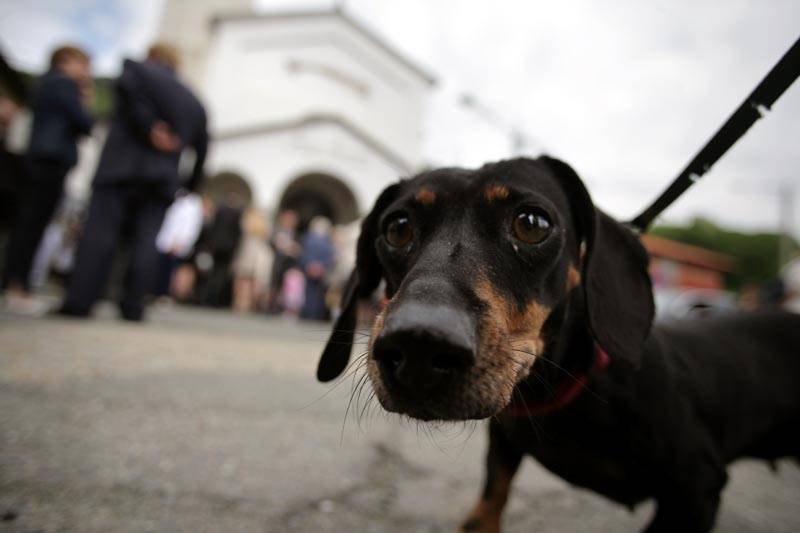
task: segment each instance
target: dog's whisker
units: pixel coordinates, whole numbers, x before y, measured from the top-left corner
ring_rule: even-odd
[[[341,376],[339,376],[333,384],[321,395],[312,401],[298,409],[298,411],[306,409],[310,407],[328,396],[344,383],[348,378],[366,365],[368,352],[365,352],[353,358],[355,359],[346,367]]]
[[[554,396],[555,392],[551,384],[542,376],[537,372],[531,372],[531,376],[535,379],[544,387],[546,391],[550,396]],[[535,392],[534,388],[527,380],[523,380],[521,383],[528,387],[531,392]]]
[[[535,416],[528,411],[527,405],[522,394],[520,390],[519,394],[522,402],[528,414],[528,420],[537,440],[540,442],[543,442],[543,432],[545,437],[546,435],[544,429]],[[530,388],[530,383],[526,385]]]
[[[372,422],[372,418],[371,416],[374,411],[374,405],[375,393],[374,388],[370,387],[369,392],[360,416],[362,418],[366,417],[366,422],[369,426]]]
[[[327,331],[328,334],[332,333],[351,334],[355,336],[368,337],[371,335],[371,331],[357,330],[346,330],[333,328],[333,329]]]
[[[331,345],[352,346],[368,346],[368,341],[355,341],[355,340],[351,342],[343,341],[336,341],[332,340],[327,343],[327,344]]]
[[[535,428],[535,423],[534,418],[530,411],[520,390],[515,388],[512,393],[512,396],[516,396],[519,400],[520,403],[524,408],[528,422]]]
[[[531,352],[523,350],[512,348],[513,352],[514,351],[531,355],[553,366],[567,375],[571,379],[577,383],[581,388],[589,393],[602,402],[607,403],[607,400],[596,393],[583,381],[561,366],[552,360],[541,355],[537,355]]]
[[[370,333],[370,328],[360,328],[350,329],[331,327],[325,328],[310,328],[306,331],[315,332],[328,333],[332,331],[343,332]]]
[[[340,445],[343,444],[344,434],[345,429],[348,416],[353,403],[356,390],[363,381],[368,378],[368,374],[364,373],[358,379],[356,382],[356,376],[354,373],[353,380],[353,385],[346,409],[342,425],[340,437]]]
[[[362,395],[366,387],[369,387],[371,390],[371,381],[368,379],[366,379],[361,381],[357,394],[356,407],[358,410],[357,424],[360,429],[363,429],[362,424],[363,415],[365,410],[369,404],[369,398],[364,402],[362,404]]]
[[[350,363],[341,377],[337,381],[336,387],[337,386],[346,381],[348,377],[352,377],[355,373],[362,369],[366,366],[368,362],[367,357],[368,353],[365,352],[354,359],[354,361]]]
[[[466,447],[467,442],[471,440],[474,434],[478,427],[479,426],[478,421],[472,421],[472,427],[469,434],[465,440],[464,441],[459,452],[459,457]]]
[[[429,424],[425,424],[427,432],[429,442],[434,445],[439,452],[445,455],[447,455],[446,451],[442,447],[437,441],[433,432],[433,426]]]

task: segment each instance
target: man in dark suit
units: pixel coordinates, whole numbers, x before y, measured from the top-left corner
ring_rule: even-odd
[[[7,237],[15,221],[20,194],[26,175],[22,156],[11,151],[6,145],[12,123],[23,105],[29,102],[29,91],[22,75],[7,63],[0,49],[0,239],[3,243],[4,252]],[[1,255],[3,264],[5,262],[5,255]]]
[[[146,62],[125,61],[122,74],[117,81],[117,106],[94,180],[87,222],[77,253],[75,266],[61,313],[74,316],[88,316],[94,303],[100,298],[107,282],[115,253],[124,233],[130,237],[130,260],[124,282],[124,294],[120,307],[123,319],[143,320],[145,294],[154,286],[158,257],[155,240],[167,208],[179,189],[195,190],[201,178],[208,142],[205,110],[192,92],[176,77],[177,55],[171,47],[159,44],[151,47]],[[195,154],[193,170],[184,182],[179,174],[179,160],[185,147],[191,147]]]
[[[86,102],[91,98],[92,88],[89,56],[79,48],[72,46],[64,46],[55,50],[51,57],[50,69],[41,78],[32,100],[33,121],[26,161],[28,179],[21,192],[16,216],[8,246],[4,285],[12,296],[26,297],[29,290],[29,276],[33,258],[45,228],[52,217],[63,194],[64,181],[67,173],[77,162],[78,157],[76,143],[79,137],[90,133],[93,121],[87,110]]]

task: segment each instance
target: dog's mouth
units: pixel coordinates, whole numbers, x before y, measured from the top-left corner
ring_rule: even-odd
[[[479,352],[473,364],[467,368],[455,370],[445,365],[432,371],[435,375],[433,384],[423,385],[413,382],[405,382],[397,378],[392,365],[383,364],[371,349],[368,356],[367,371],[377,398],[385,410],[425,421],[439,421],[480,420],[498,414],[511,402],[516,388],[529,374],[535,360],[534,353],[523,349],[518,350],[498,346],[491,350]]]
[[[542,327],[549,311],[534,301],[521,310],[497,293],[489,284],[478,284],[475,296],[479,304],[471,306],[443,304],[440,298],[395,300],[378,315],[373,326],[368,352],[367,371],[377,398],[385,410],[424,420],[458,420],[483,419],[499,413],[510,403],[518,385],[528,377],[538,354],[543,353]]]
[[[482,396],[479,391],[492,389],[489,385],[472,383],[462,378],[453,378],[443,382],[434,390],[425,392],[421,394],[405,389],[397,384],[395,380],[385,375],[371,359],[368,370],[376,396],[383,408],[390,412],[406,415],[423,421],[484,419],[500,411],[507,402],[500,396]]]

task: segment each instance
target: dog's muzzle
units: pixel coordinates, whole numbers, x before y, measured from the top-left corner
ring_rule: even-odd
[[[474,364],[477,347],[475,325],[468,314],[452,307],[408,302],[386,316],[383,328],[373,344],[373,357],[378,364],[384,381],[390,391],[401,394],[407,401],[424,403],[434,391],[460,378]]]

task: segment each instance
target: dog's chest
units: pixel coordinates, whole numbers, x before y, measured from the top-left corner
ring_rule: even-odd
[[[514,436],[516,442],[523,444],[523,448],[549,470],[570,483],[593,490],[625,505],[634,505],[649,496],[645,483],[648,478],[643,461],[635,456],[633,443],[628,441],[625,435],[615,432],[613,426],[599,425],[591,428],[585,427],[575,431],[565,430],[557,424],[543,423],[538,433],[517,429]]]

